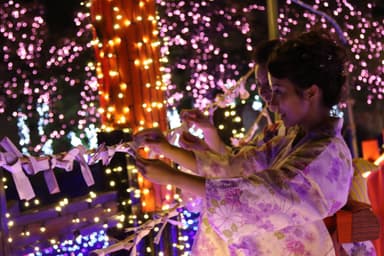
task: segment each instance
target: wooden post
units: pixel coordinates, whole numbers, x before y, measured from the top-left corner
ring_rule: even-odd
[[[125,0],[108,1],[104,0],[91,0],[91,10],[92,22],[95,29],[94,40],[98,42],[94,46],[97,61],[96,65],[99,85],[102,126],[103,131],[123,130],[127,132],[134,133],[144,128],[158,127],[165,132],[168,128],[166,116],[165,85],[162,80],[160,57],[160,41],[158,37],[156,15],[156,4],[154,0],[139,1]],[[139,175],[137,186],[142,190],[140,213],[161,210],[169,191],[162,185],[153,184]],[[172,249],[172,244],[169,244],[168,252]],[[165,252],[166,256],[172,254]],[[173,198],[171,193],[169,198]]]
[[[8,237],[9,231],[8,233],[7,217],[6,219],[7,207],[6,196],[4,188],[3,179],[4,175],[3,174],[3,170],[4,169],[0,168],[0,255],[10,255],[9,250]]]
[[[356,127],[354,118],[353,105],[353,99],[350,98],[350,82],[349,75],[348,75],[346,84],[347,88],[348,97],[346,101],[347,105],[348,125],[349,130],[351,139],[350,138],[351,142],[350,148],[351,152],[353,158],[357,158],[361,154],[359,154],[357,138],[356,133]]]
[[[266,1],[267,11],[268,31],[268,35],[270,40],[274,39],[278,39],[279,35],[278,30],[277,20],[278,12],[278,5],[277,0],[268,0]],[[273,112],[274,118],[274,120],[280,120],[280,116],[276,111],[274,114]]]
[[[267,0],[266,7],[267,5],[267,11],[268,27],[268,31],[269,39],[277,39],[278,37],[277,14],[278,16],[277,5],[277,0]]]

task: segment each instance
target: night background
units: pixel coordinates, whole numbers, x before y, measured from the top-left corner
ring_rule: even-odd
[[[118,66],[121,60],[131,61],[129,53],[112,49],[97,48],[91,41],[97,39],[107,45],[109,35],[101,30],[102,25],[112,25],[105,22],[97,23],[91,16],[89,3],[74,0],[6,1],[0,2],[0,40],[1,44],[0,55],[0,131],[1,137],[8,137],[24,155],[38,156],[60,154],[80,145],[91,151],[104,143],[110,146],[129,140],[132,132],[138,125],[133,121],[119,122],[108,114],[108,104],[119,100],[118,89],[111,89],[105,98],[106,87],[99,87],[101,79],[99,63],[102,49],[118,59],[114,64],[121,73],[124,68]],[[260,41],[268,39],[268,27],[265,1],[166,1],[156,0],[159,49],[162,83],[167,89],[165,93],[166,106],[164,110],[170,129],[177,123],[177,113],[186,108],[206,109],[214,100],[216,93],[231,86],[252,68],[253,47]],[[56,168],[55,173],[61,189],[60,193],[50,195],[42,172],[30,178],[39,201],[20,200],[11,176],[7,171],[3,172],[8,208],[18,208],[13,219],[22,219],[22,215],[51,207],[66,198],[73,199],[84,197],[95,192],[105,195],[113,194],[117,203],[115,216],[127,215],[125,219],[92,228],[78,227],[66,236],[56,237],[56,242],[50,244],[30,236],[18,250],[26,255],[73,255],[62,250],[72,250],[76,253],[84,253],[108,245],[103,230],[113,237],[111,241],[116,242],[129,236],[115,227],[119,223],[125,227],[132,226],[131,218],[138,219],[133,225],[138,225],[148,218],[139,198],[133,196],[135,188],[139,187],[142,194],[144,186],[149,186],[153,194],[162,189],[148,185],[129,169],[130,159],[123,154],[116,154],[109,166],[104,166],[99,163],[90,166],[96,184],[88,188],[82,179],[79,165],[75,164],[72,173]],[[377,152],[382,153],[384,118],[384,0],[362,1],[324,1],[306,0],[307,5],[332,17],[342,30],[350,60],[348,68],[350,93],[349,100],[352,105],[358,153],[355,157],[363,156],[361,144],[364,140],[377,141]],[[246,101],[236,98],[230,106],[217,109],[213,118],[223,140],[230,146],[230,138],[242,136],[247,130],[260,109],[252,108],[263,105],[255,90],[254,76],[250,76],[245,85],[251,96]],[[329,21],[292,1],[278,1],[278,21],[279,37],[285,38],[312,28],[323,27],[340,36]],[[165,244],[153,245],[153,234],[141,243],[140,252],[144,255],[153,255],[164,250],[174,255],[188,255],[196,227],[197,216],[183,209],[178,218],[189,225],[183,229],[170,227],[166,236],[179,245],[174,248],[165,248]],[[91,234],[89,230],[96,231],[100,239],[84,250],[85,240],[79,241],[79,248],[63,243],[72,240],[77,233]],[[339,107],[345,119],[344,135],[348,143],[352,147],[351,121],[345,100]],[[128,1],[117,1],[123,16],[133,15]],[[129,103],[130,109],[141,108],[141,104]],[[122,42],[130,42],[130,35],[123,34]],[[19,228],[25,232],[31,224],[22,224]],[[32,254],[35,246],[40,247],[40,253]],[[117,13],[110,18],[118,23],[119,19]],[[144,252],[148,247],[152,248],[151,254]],[[41,226],[44,221],[38,220],[35,224]],[[115,131],[104,128],[105,123]],[[13,229],[8,225],[10,234]],[[124,80],[124,74],[118,78]],[[188,237],[180,241],[179,237]]]

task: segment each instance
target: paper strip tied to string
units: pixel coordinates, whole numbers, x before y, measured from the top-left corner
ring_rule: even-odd
[[[101,160],[104,165],[108,165],[116,152],[133,153],[135,144],[127,142],[112,146],[105,146],[105,144],[100,145],[96,150],[87,151],[84,146],[80,145],[72,149],[68,152],[58,155],[37,157],[29,156],[24,156],[9,139],[6,137],[1,140],[0,144],[5,152],[0,152],[0,167],[2,167],[11,173],[20,199],[24,199],[29,200],[35,197],[35,194],[32,186],[25,172],[30,175],[35,175],[40,172],[43,171],[46,183],[51,194],[61,192],[53,170],[57,167],[65,170],[68,172],[73,170],[74,161],[78,162],[80,166],[81,172],[87,186],[92,186],[95,182],[91,170],[89,166]]]
[[[79,152],[76,157],[76,160],[79,162],[82,175],[87,185],[87,186],[91,186],[95,183],[91,170],[88,165],[86,160],[85,159],[86,150],[85,147],[81,146],[78,146]]]
[[[28,178],[24,172],[23,172],[21,160],[22,154],[7,137],[6,137],[1,140],[0,144],[7,153],[2,153],[2,157],[3,161],[2,167],[11,173],[14,182],[20,199],[22,200],[24,199],[29,200],[35,197],[35,194],[32,186]]]
[[[154,227],[159,224],[163,224],[159,232],[156,236],[154,241],[157,245],[160,241],[160,238],[166,224],[169,223],[173,225],[181,226],[183,223],[169,219],[176,216],[179,214],[177,210],[180,206],[177,206],[173,208],[163,216],[146,222],[142,225],[137,227],[127,228],[126,231],[129,232],[136,232],[123,240],[110,246],[106,248],[100,249],[93,251],[93,254],[100,256],[104,256],[117,251],[125,249],[126,250],[131,250],[130,255],[132,256],[136,256],[136,251],[137,253],[136,247],[145,236],[147,236]]]
[[[86,152],[85,148],[82,146],[77,146],[77,147],[70,150],[62,159],[56,158],[56,167],[62,168],[63,169],[69,172],[73,170],[73,163],[76,159],[79,162],[82,175],[88,187],[94,184],[94,181],[93,176],[85,158],[84,155]]]
[[[45,180],[50,194],[52,194],[60,192],[59,186],[57,181],[53,170],[54,166],[52,166],[50,158],[37,158],[30,156],[28,158],[29,161],[27,163],[23,163],[23,167],[27,174],[31,175],[35,175],[39,172],[43,171],[44,177]]]

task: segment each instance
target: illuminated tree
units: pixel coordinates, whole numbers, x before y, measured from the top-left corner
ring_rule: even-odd
[[[211,102],[210,96],[218,89],[225,87],[231,87],[240,76],[245,74],[251,66],[252,58],[252,47],[262,39],[268,39],[265,1],[167,1],[157,0],[160,14],[160,36],[163,42],[162,53],[167,57],[167,61],[164,65],[164,72],[168,74],[166,82],[168,86],[168,99],[170,106],[178,109],[195,107],[202,108]],[[383,78],[383,15],[378,12],[380,7],[373,1],[331,1],[309,0],[304,2],[313,10],[304,8],[298,4],[298,0],[279,1],[278,16],[278,24],[279,36],[284,39],[296,33],[300,33],[315,27],[321,27],[326,28],[335,33],[337,37],[346,37],[345,45],[350,54],[351,60],[348,71],[351,96],[355,101],[354,110],[358,113],[371,113],[376,125],[375,131],[379,134],[384,122],[384,117],[380,111],[383,107],[384,84]],[[227,119],[222,118],[217,124],[223,124],[222,137],[226,138],[241,132],[236,117],[241,115],[241,104],[235,101],[237,113]],[[333,18],[341,28],[342,34],[338,35],[334,25],[319,14],[323,12]],[[252,88],[252,78],[247,87]],[[233,112],[229,110],[226,115]],[[232,131],[234,126],[237,131]]]
[[[95,74],[95,68],[92,62],[93,56],[93,49],[90,43],[92,36],[89,24],[87,9],[79,10],[74,19],[75,33],[66,37],[62,33],[60,39],[52,37],[48,26],[44,18],[45,11],[42,5],[34,3],[25,3],[14,1],[2,2],[0,25],[2,46],[0,50],[0,56],[2,60],[0,64],[1,75],[0,80],[1,87],[0,94],[4,103],[0,110],[8,117],[7,121],[13,124],[17,122],[19,143],[22,148],[23,152],[48,153],[64,151],[70,148],[72,144],[77,144],[81,143],[89,147],[95,146],[96,130],[99,122],[97,110],[98,104],[97,86]],[[7,131],[8,135],[12,131]]]

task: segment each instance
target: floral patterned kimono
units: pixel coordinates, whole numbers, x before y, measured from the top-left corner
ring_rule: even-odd
[[[231,255],[274,256],[305,255],[310,256],[335,255],[331,238],[322,218],[332,215],[346,203],[353,173],[350,151],[341,135],[342,120],[333,118],[329,122],[303,136],[294,129],[286,136],[277,136],[261,147],[245,146],[236,155],[220,155],[210,152],[195,152],[199,175],[207,177],[205,202],[201,211],[201,220],[192,251],[192,255],[203,255],[220,256]]]

